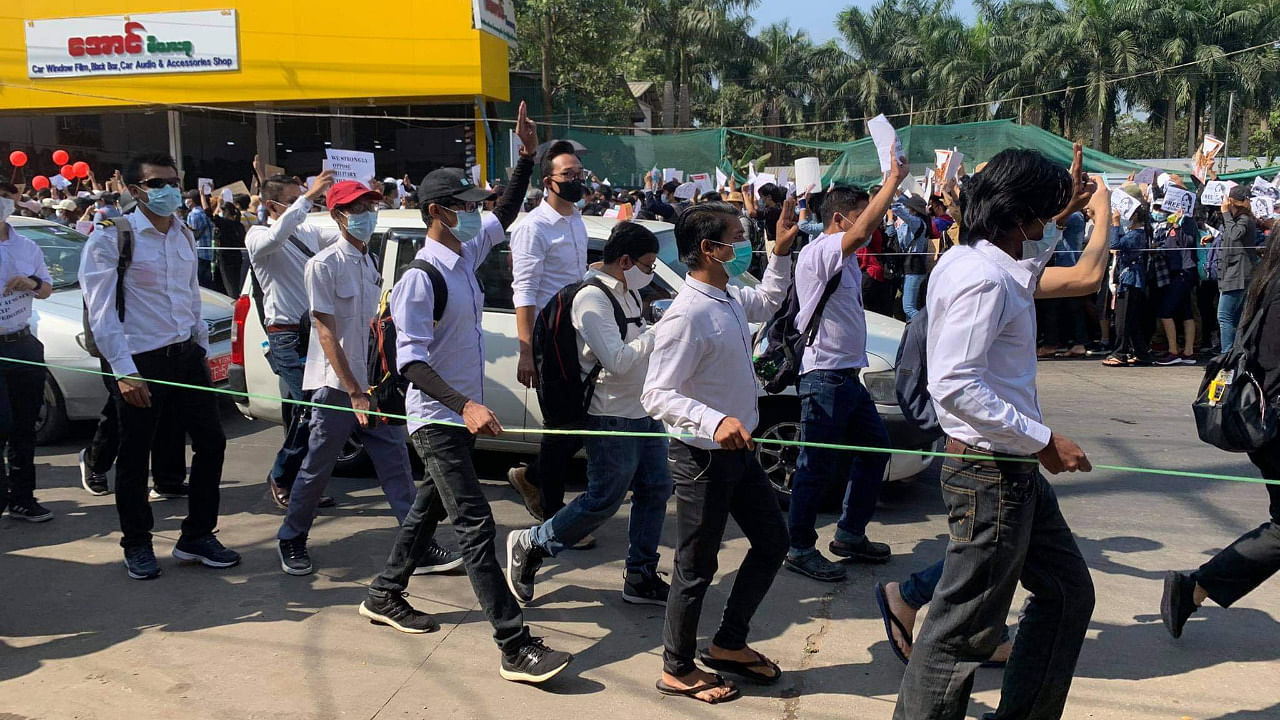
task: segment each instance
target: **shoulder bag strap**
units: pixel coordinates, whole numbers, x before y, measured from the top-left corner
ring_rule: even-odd
[[[309,259],[315,256],[315,253],[294,235],[290,235],[288,241],[292,244]]]
[[[427,274],[431,283],[433,292],[433,321],[439,323],[446,309],[448,300],[448,292],[446,280],[436,266],[424,260],[415,259],[408,264],[410,268],[421,270]]]
[[[117,230],[118,259],[117,266],[116,295],[116,307],[119,321],[123,322],[125,315],[125,291],[124,280],[127,269],[131,263],[134,246],[134,234],[130,222],[124,215],[111,221]]]
[[[811,318],[805,333],[806,339],[805,346],[811,346],[815,341],[821,318],[830,299],[838,289],[843,276],[843,266],[841,271],[829,280]]]

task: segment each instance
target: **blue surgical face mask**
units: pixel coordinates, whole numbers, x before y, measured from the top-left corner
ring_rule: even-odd
[[[574,203],[575,207],[580,210],[586,207],[587,203],[585,199],[581,198]]]
[[[146,200],[144,204],[146,208],[157,215],[164,216],[170,215],[177,211],[183,204],[183,199],[181,193],[177,187],[167,185],[161,188],[151,188],[146,190]]]
[[[459,243],[469,242],[478,236],[482,228],[482,220],[480,210],[470,212],[456,211],[456,224],[448,229]]]
[[[1165,212],[1159,211],[1152,211],[1151,215],[1152,219],[1155,223],[1163,223],[1167,221],[1169,214]]]
[[[376,227],[378,215],[377,210],[360,213],[346,214],[347,222],[346,230],[351,236],[362,242],[367,242],[372,235]]]
[[[727,273],[731,277],[735,277],[748,271],[752,260],[752,247],[749,241],[744,240],[732,244],[731,246],[734,250],[734,257],[728,261],[721,261],[717,258],[713,258],[723,264]],[[716,241],[711,241],[721,245],[727,245],[729,244]]]

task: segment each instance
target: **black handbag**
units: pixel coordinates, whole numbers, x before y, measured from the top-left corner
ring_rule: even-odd
[[[1265,311],[1260,307],[1231,350],[1209,361],[1196,399],[1192,407],[1200,438],[1205,442],[1230,452],[1253,452],[1277,438],[1278,422],[1275,400],[1266,397],[1263,384],[1263,373],[1255,362],[1256,340]]]

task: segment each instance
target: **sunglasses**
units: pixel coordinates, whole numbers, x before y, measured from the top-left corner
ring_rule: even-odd
[[[474,202],[445,201],[435,203],[446,209],[455,213],[461,212],[470,213],[478,209],[480,203]]]
[[[140,182],[139,185],[150,189],[159,189],[167,186],[176,187],[180,187],[180,180],[176,178],[150,178]]]

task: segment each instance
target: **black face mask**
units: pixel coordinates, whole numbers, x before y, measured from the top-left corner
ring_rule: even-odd
[[[573,181],[555,182],[559,189],[552,191],[566,201],[572,203],[578,202],[585,195],[585,186],[581,180]]]

